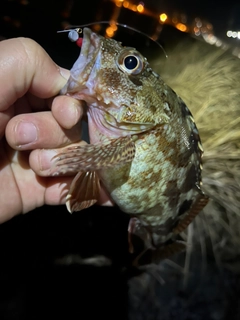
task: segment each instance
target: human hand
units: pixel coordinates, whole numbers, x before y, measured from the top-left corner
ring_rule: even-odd
[[[75,99],[65,96],[56,96],[66,82],[70,72],[56,65],[40,45],[31,39],[23,38],[15,38],[0,42],[0,174],[0,222],[3,222],[20,213],[25,213],[45,204],[56,205],[65,203],[65,196],[73,177],[47,177],[41,176],[41,172],[49,165],[52,154],[51,150],[43,152],[31,152],[35,149],[53,149],[58,148],[80,140],[81,134],[81,128],[79,124],[82,114],[81,104]]]

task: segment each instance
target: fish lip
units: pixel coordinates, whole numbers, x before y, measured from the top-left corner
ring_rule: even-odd
[[[75,93],[84,88],[85,88],[84,82],[85,82],[84,78],[80,76],[85,73],[87,68],[89,69],[89,75],[91,72],[91,70],[94,66],[93,60],[94,62],[98,53],[100,49],[100,42],[102,41],[102,37],[93,32],[92,30],[87,27],[83,29],[83,39],[81,49],[79,56],[73,65],[69,79],[65,86],[61,89],[60,94],[64,95],[67,94]]]
[[[89,51],[99,51],[99,44],[101,40],[101,36],[100,36],[95,33],[89,28],[88,29],[87,27],[83,29],[83,40],[81,48],[80,57],[86,57],[91,56],[90,54],[91,52]]]

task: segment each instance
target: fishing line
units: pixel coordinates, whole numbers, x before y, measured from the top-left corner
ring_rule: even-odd
[[[68,34],[69,39],[73,42],[77,42],[77,43],[77,45],[81,46],[81,44],[80,43],[78,44],[82,40],[79,41],[79,34],[83,33],[81,28],[82,28],[98,24],[109,24],[110,26],[111,22],[109,21],[100,21],[98,22],[92,22],[76,26],[72,25],[69,25],[66,29],[59,31],[56,32],[58,33],[65,32],[69,32],[69,36]],[[160,43],[151,37],[147,34],[137,29],[126,24],[123,24],[118,22],[114,22],[115,25],[131,30],[144,36],[154,42],[163,52],[166,58],[168,58],[168,56],[165,50]]]

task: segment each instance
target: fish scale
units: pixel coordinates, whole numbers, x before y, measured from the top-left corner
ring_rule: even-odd
[[[197,128],[191,113],[180,97],[151,68],[146,58],[141,55],[135,48],[125,47],[114,39],[107,39],[93,32],[88,28],[84,28],[82,46],[79,57],[72,67],[70,78],[60,94],[65,94],[86,102],[90,141],[90,145],[69,146],[57,154],[54,161],[52,172],[57,173],[75,172],[77,175],[73,181],[67,199],[67,206],[70,212],[81,210],[93,204],[97,201],[100,183],[105,187],[111,198],[122,210],[130,215],[129,230],[129,252],[134,253],[133,237],[139,237],[144,242],[144,251],[151,251],[154,260],[175,251],[174,246],[179,247],[179,243],[175,243],[177,234],[186,228],[187,226],[208,202],[208,198],[201,189],[201,171],[203,150]],[[89,186],[86,191],[83,183]]]

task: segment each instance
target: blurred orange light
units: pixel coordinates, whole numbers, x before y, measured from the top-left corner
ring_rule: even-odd
[[[187,26],[181,23],[178,23],[176,26],[177,29],[183,32],[186,32],[187,30]]]
[[[93,29],[95,32],[99,32],[101,29],[101,25],[99,24],[95,24],[97,25],[93,25]]]
[[[161,13],[159,17],[162,22],[165,22],[166,21],[168,17],[167,14],[163,13],[162,14]]]
[[[116,0],[115,3],[115,4],[117,7],[121,7],[123,2],[123,0]]]
[[[132,11],[137,11],[137,6],[136,5],[132,5],[131,8]]]
[[[124,1],[123,4],[124,7],[127,8],[129,7],[129,2],[128,1]]]
[[[208,30],[209,29],[213,29],[212,25],[209,23],[207,25]]]
[[[110,37],[110,38],[114,36],[114,30],[111,26],[107,28],[106,31],[107,36]]]
[[[111,23],[110,26],[114,32],[117,31],[118,28],[116,24],[115,23]]]
[[[137,11],[141,13],[144,11],[144,6],[141,4],[140,3],[137,7]]]

